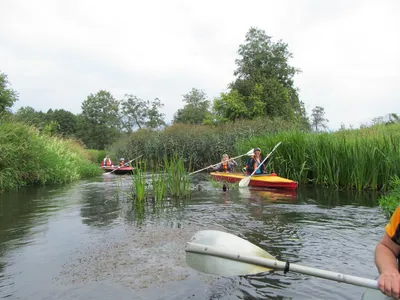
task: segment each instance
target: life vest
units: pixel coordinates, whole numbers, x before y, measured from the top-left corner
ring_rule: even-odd
[[[103,166],[111,166],[112,164],[111,160],[109,159],[111,158],[106,159],[108,158],[105,158],[102,163]]]
[[[250,175],[250,173],[252,173],[260,164],[262,160],[261,159],[261,155],[260,158],[260,162],[258,162],[254,155],[250,158],[249,159],[246,164],[246,174]],[[253,171],[251,172],[249,171],[250,167],[249,164],[252,158],[253,159],[254,159]],[[257,174],[261,173],[261,172],[260,168],[259,168],[256,173]]]
[[[228,162],[222,162],[221,167],[222,167],[222,171],[227,173],[230,169]]]

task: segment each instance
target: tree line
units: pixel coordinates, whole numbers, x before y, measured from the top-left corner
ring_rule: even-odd
[[[211,101],[202,89],[194,88],[182,96],[183,108],[177,110],[173,117],[172,124],[183,123],[210,126],[241,120],[252,120],[258,118],[279,118],[298,124],[299,128],[306,130],[318,130],[326,128],[328,120],[324,118],[324,108],[320,106],[314,107],[310,120],[307,116],[304,104],[299,98],[298,90],[294,84],[294,76],[302,70],[289,65],[289,60],[292,56],[288,49],[288,45],[280,40],[276,42],[262,30],[255,28],[250,28],[245,37],[245,42],[239,46],[238,57],[235,61],[237,68],[234,72],[236,79],[228,85],[228,91],[222,93]],[[166,127],[165,114],[161,112],[164,105],[158,97],[153,100],[145,100],[133,94],[127,94],[121,99],[116,99],[109,91],[101,90],[93,94],[88,95],[81,105],[82,112],[76,115],[63,109],[49,110],[45,113],[28,106],[22,107],[13,115],[16,119],[33,125],[46,134],[74,137],[81,140],[88,148],[99,149],[104,149],[125,134],[129,134],[134,131],[146,128],[157,130]],[[0,112],[12,114],[10,109],[18,99],[18,93],[11,88],[6,74],[0,72]]]

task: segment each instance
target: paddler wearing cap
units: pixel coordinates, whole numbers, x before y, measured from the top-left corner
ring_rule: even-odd
[[[249,158],[246,164],[246,174],[249,175],[253,173],[256,168],[260,165],[263,160],[261,156],[261,149],[259,148],[254,148],[253,151],[254,155]],[[267,173],[266,172],[264,163],[258,168],[255,174]]]

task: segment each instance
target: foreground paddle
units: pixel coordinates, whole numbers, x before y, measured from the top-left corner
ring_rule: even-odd
[[[252,149],[245,154],[235,157],[229,159],[228,161],[233,160],[239,158],[243,156],[251,156],[255,153],[253,153],[253,149]],[[195,171],[191,173],[188,174],[191,175],[202,171],[205,170],[209,169],[209,168],[217,166],[220,163],[216,163],[218,164],[211,165],[205,168]]]
[[[331,280],[374,289],[378,289],[378,282],[374,280],[313,268],[276,260],[273,256],[264,250],[248,241],[229,233],[215,230],[204,230],[196,233],[187,244],[185,249],[186,253],[186,262],[190,267],[202,272],[217,275],[227,276],[240,275],[247,275],[270,271],[271,269],[284,270],[285,275],[289,271],[305,274]]]
[[[260,167],[272,154],[281,143],[280,141],[267,156],[261,163],[253,172],[250,176],[243,178],[239,183],[239,187],[244,188],[242,187],[247,187],[249,185],[251,177],[253,176]]]
[[[141,155],[131,160],[126,163],[125,162],[123,166],[119,166],[119,167],[109,172],[104,173],[103,175],[108,175],[119,169],[124,166],[139,158],[143,156],[144,155]]]

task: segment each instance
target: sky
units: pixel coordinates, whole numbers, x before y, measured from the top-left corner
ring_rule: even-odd
[[[280,0],[240,1],[154,0],[140,1],[116,0],[112,1],[96,0],[39,0],[35,1],[1,0],[0,9],[0,71],[7,75],[13,89],[19,93],[19,99],[11,109],[15,112],[19,107],[29,106],[45,112],[49,109],[64,109],[76,114],[81,112],[81,105],[88,95],[107,89],[116,99],[122,99],[126,93],[147,100],[160,99],[164,106],[162,110],[168,123],[177,110],[183,107],[182,96],[194,88],[203,90],[211,101],[227,90],[228,84],[234,80],[238,46],[245,42],[245,35],[251,27],[263,29],[273,42],[280,40],[288,44],[288,50],[294,55],[289,64],[303,71],[295,76],[294,82],[309,115],[315,106],[323,106],[329,129],[336,130],[342,125],[356,127],[370,123],[374,118],[400,112],[400,1],[396,0]]]

